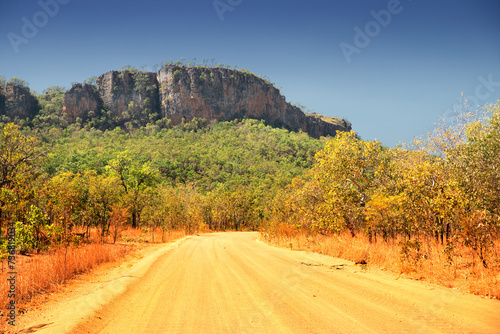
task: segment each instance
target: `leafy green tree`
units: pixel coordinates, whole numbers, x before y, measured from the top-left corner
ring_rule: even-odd
[[[63,113],[63,102],[64,98],[65,88],[60,86],[51,86],[45,89],[44,94],[37,95],[38,102],[41,108],[40,112],[36,115],[33,121],[34,126],[43,128],[66,127],[68,123],[64,120]]]
[[[95,85],[97,81],[97,77],[93,76],[91,78],[90,76],[87,80],[83,80],[85,81],[83,82],[91,85]]]
[[[125,193],[125,200],[128,204],[131,217],[132,227],[137,228],[140,224],[140,219],[141,213],[145,205],[145,191],[149,188],[155,185],[158,181],[158,171],[152,166],[150,161],[146,161],[142,162],[132,158],[132,154],[128,151],[126,151],[117,155],[117,158],[110,161],[108,166],[110,171],[119,178],[120,183]]]

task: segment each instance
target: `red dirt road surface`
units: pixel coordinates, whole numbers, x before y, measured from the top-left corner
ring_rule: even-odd
[[[50,333],[274,333],[500,333],[500,302],[425,283],[403,279],[396,279],[395,275],[373,269],[365,270],[350,262],[321,255],[275,248],[258,241],[258,233],[251,232],[207,234],[189,237],[163,248],[138,262],[129,270],[112,280],[102,284],[91,293],[77,300],[64,301],[55,314],[38,319],[25,328],[26,332]]]

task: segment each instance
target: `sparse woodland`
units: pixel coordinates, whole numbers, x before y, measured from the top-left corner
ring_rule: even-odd
[[[354,133],[340,133],[317,153],[314,166],[279,192],[270,208],[271,212],[263,227],[266,238],[285,245],[318,251],[335,256],[347,257],[354,261],[382,266],[419,279],[425,278],[449,286],[459,286],[470,291],[498,298],[500,294],[498,283],[500,265],[498,241],[500,228],[500,103],[486,107],[483,112],[457,114],[448,126],[444,123],[425,139],[416,140],[412,148],[400,147],[386,149],[380,142],[359,140]]]

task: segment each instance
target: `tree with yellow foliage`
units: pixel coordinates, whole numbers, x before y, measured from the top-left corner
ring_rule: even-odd
[[[325,148],[316,154],[316,163],[312,170],[315,179],[323,192],[324,202],[320,209],[329,213],[335,225],[349,229],[352,235],[361,230],[364,224],[364,209],[372,194],[384,181],[388,162],[384,147],[377,141],[365,141],[358,139],[355,133],[351,132],[339,132],[335,138],[326,144]]]
[[[0,237],[2,234],[4,206],[11,201],[8,199],[15,195],[12,191],[15,182],[20,178],[27,177],[31,177],[33,172],[38,166],[37,162],[42,155],[46,154],[46,151],[42,151],[40,141],[34,137],[24,135],[18,126],[12,123],[7,123],[0,130]]]

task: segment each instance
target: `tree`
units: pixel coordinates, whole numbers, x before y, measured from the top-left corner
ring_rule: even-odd
[[[161,224],[164,218],[164,210],[166,206],[164,204],[164,199],[161,193],[162,188],[151,188],[145,193],[146,198],[142,216],[143,220],[147,225],[151,227],[152,235],[152,242],[155,243],[155,232],[158,227],[161,227]]]
[[[84,83],[92,85],[95,85],[97,81],[97,77],[93,76],[91,77],[90,77],[86,80],[84,80]]]
[[[428,239],[434,235],[444,241],[444,236],[449,227],[454,215],[454,209],[461,194],[456,187],[454,180],[451,176],[445,160],[441,157],[429,154],[423,150],[400,150],[396,149],[391,151],[394,165],[391,177],[393,182],[392,189],[385,189],[385,193],[390,196],[397,196],[398,208],[394,207],[394,214],[398,214],[403,224],[398,225],[398,232],[411,238],[414,234],[418,237],[424,237]]]
[[[60,86],[50,86],[44,90],[44,94],[37,95],[37,99],[39,104],[41,108],[40,112],[36,115],[32,123],[39,128],[39,126],[48,128],[54,126],[58,126],[63,127],[67,125],[67,123],[64,119],[63,114],[63,102],[64,98],[65,88]]]
[[[463,184],[468,194],[474,194],[470,197],[471,203],[475,208],[486,209],[489,213],[500,215],[500,100],[496,105],[487,107],[487,110],[491,113],[491,117],[484,122],[477,121],[471,124],[467,128],[467,143],[462,144],[449,154],[454,166],[455,172],[459,174]]]
[[[367,204],[366,209],[366,217],[368,230],[373,233],[373,236],[376,241],[377,234],[381,234],[384,240],[392,239],[405,231],[405,227],[403,223],[405,220],[401,202],[403,197],[399,195],[392,196],[384,193],[378,193],[373,195],[371,199]]]
[[[459,223],[459,233],[463,243],[475,251],[484,266],[487,267],[487,259],[492,249],[493,241],[498,238],[500,231],[500,100],[494,105],[487,106],[485,109],[491,116],[484,121],[477,121],[469,124],[466,129],[467,141],[460,143],[454,149],[447,152],[448,159],[453,176],[460,188],[464,198]]]
[[[12,187],[13,182],[21,175],[30,175],[38,167],[37,160],[47,152],[41,150],[41,143],[34,137],[29,137],[22,134],[18,126],[12,123],[8,123],[1,128],[0,133],[0,192]],[[0,236],[2,231],[2,211],[0,208]],[[0,198],[2,208],[5,202]]]
[[[338,134],[335,138],[326,144],[325,148],[316,154],[317,162],[313,168],[312,173],[323,191],[325,204],[333,219],[341,223],[350,230],[352,235],[362,227],[364,219],[364,208],[369,199],[371,194],[376,187],[381,185],[385,175],[386,157],[381,143],[376,141],[369,142],[358,139],[353,131]]]
[[[119,179],[115,176],[107,176],[99,175],[93,170],[84,172],[83,179],[89,186],[88,218],[93,225],[100,226],[101,230],[101,237],[103,237],[109,232],[111,220],[110,219],[112,213],[115,208],[116,210],[119,203],[120,188],[119,190]]]
[[[118,176],[121,185],[125,192],[125,200],[128,205],[131,216],[132,226],[134,228],[138,227],[140,223],[140,215],[145,205],[144,198],[145,190],[155,185],[158,181],[158,170],[152,166],[150,161],[141,161],[138,159],[132,159],[130,151],[126,151],[119,154],[117,158],[110,161],[108,167],[111,172]]]
[[[91,209],[90,204],[89,188],[90,188],[89,180],[84,178],[80,173],[65,172],[53,177],[47,182],[44,193],[45,206],[46,206],[48,215],[51,221],[56,222],[63,227],[66,232],[70,232],[76,224],[88,228],[91,226],[92,222],[90,218],[90,213]]]
[[[18,126],[12,123],[8,123],[1,129],[0,134],[0,189],[10,184],[18,173],[27,173],[31,171],[36,167],[35,161],[47,152],[40,151],[40,142],[34,137],[27,137],[22,134]]]

